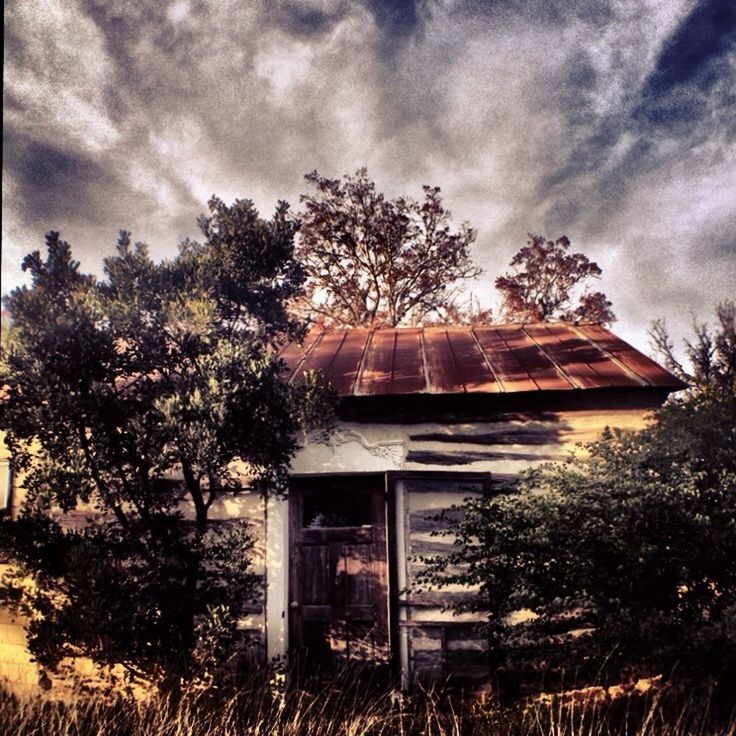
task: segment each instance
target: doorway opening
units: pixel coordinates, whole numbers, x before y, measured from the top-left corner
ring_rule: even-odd
[[[290,516],[289,630],[290,653],[300,670],[309,675],[329,675],[349,666],[388,670],[389,659],[388,588],[385,479],[383,475],[344,475],[292,479],[289,498]]]

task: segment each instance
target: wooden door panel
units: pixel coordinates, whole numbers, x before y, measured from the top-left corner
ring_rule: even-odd
[[[382,663],[388,660],[388,648],[386,639],[378,635],[376,629],[369,623],[349,621],[346,625],[347,655],[350,662],[362,662]]]
[[[330,562],[330,549],[329,545],[302,546],[302,564],[303,569],[302,586],[302,605],[323,604],[329,604],[330,581],[332,569]]]
[[[388,620],[384,482],[382,477],[347,477],[301,480],[293,483],[290,493],[291,519],[290,590],[290,648],[308,671],[330,671],[343,664],[356,661],[383,664],[388,661]]]
[[[345,607],[352,607],[358,605],[372,604],[374,599],[374,591],[375,579],[379,574],[376,567],[382,563],[373,559],[373,545],[344,545],[343,550],[343,557],[345,581]]]

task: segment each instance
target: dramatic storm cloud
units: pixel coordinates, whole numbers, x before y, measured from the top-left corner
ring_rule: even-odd
[[[23,281],[19,266],[23,254],[41,245],[45,230],[60,229],[88,270],[99,272],[102,258],[113,250],[117,228],[129,228],[160,257],[173,254],[180,239],[197,233],[195,221],[210,195],[252,198],[266,215],[282,197],[297,207],[306,171],[338,176],[364,165],[386,193],[419,195],[421,184],[439,184],[457,221],[467,220],[480,230],[474,257],[488,272],[473,288],[489,306],[495,298],[491,284],[530,232],[567,236],[604,268],[603,289],[614,302],[620,334],[644,348],[649,320],[665,315],[677,335],[686,331],[690,316],[709,317],[717,301],[733,296],[736,279],[736,6],[732,0],[546,0],[462,1],[328,0],[243,2],[176,0],[170,4],[135,0],[17,0],[6,5],[4,95],[2,292]]]

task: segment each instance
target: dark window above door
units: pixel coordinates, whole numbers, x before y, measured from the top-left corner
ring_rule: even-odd
[[[302,491],[302,529],[311,529],[369,526],[376,523],[375,506],[374,502],[376,486],[381,487],[382,479],[373,477],[353,476],[338,476],[319,480],[302,479],[299,484]]]

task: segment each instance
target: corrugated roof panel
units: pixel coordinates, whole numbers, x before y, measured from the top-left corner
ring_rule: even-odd
[[[348,331],[344,340],[338,349],[329,369],[330,380],[336,392],[340,395],[348,395],[352,391],[370,332],[367,328],[356,328]]]
[[[539,390],[537,386],[497,330],[490,327],[474,327],[473,331],[487,358],[490,362],[496,375],[501,382],[504,391],[510,392]]]
[[[292,380],[296,371],[302,373],[301,364],[318,339],[322,336],[323,330],[319,328],[312,328],[305,337],[303,342],[300,344],[295,341],[287,343],[279,352],[278,357],[284,361],[287,367],[283,377],[287,380]]]
[[[425,392],[427,387],[421,343],[421,330],[417,328],[399,329],[396,334],[391,391],[394,394],[406,394]]]
[[[521,328],[515,327],[499,327],[498,331],[521,365],[525,367],[530,377],[541,390],[567,390],[574,387],[568,380],[561,377],[550,360]]]
[[[526,325],[525,330],[541,347],[562,372],[579,388],[593,388],[611,384],[606,379],[601,377],[584,361],[578,350],[582,345],[582,340],[575,335],[570,336],[570,329],[559,325],[541,325]]]
[[[363,395],[369,395],[388,394],[392,393],[392,379],[395,336],[395,329],[380,329],[372,332],[369,344],[366,349],[356,387],[355,393]]]
[[[311,351],[307,355],[299,371],[302,375],[306,372],[311,370],[320,371],[327,375],[331,375],[329,370],[333,360],[339,348],[347,336],[347,330],[341,330],[337,331],[328,331],[324,332],[319,340]],[[295,376],[295,380],[298,380],[299,376]]]
[[[685,384],[656,363],[599,325],[585,325],[577,328],[587,337],[594,341],[602,348],[607,351],[627,368],[648,384],[654,386],[684,388]]]
[[[495,377],[471,332],[466,326],[456,328],[448,328],[447,335],[458,372],[460,378],[467,392],[474,392],[497,393],[500,389]]]
[[[612,386],[627,386],[634,387],[642,385],[641,379],[631,374],[593,343],[576,327],[568,328],[567,335],[564,340],[567,344],[575,338],[580,342],[575,344],[575,350],[578,357],[590,366],[601,379]]]
[[[434,393],[463,393],[465,389],[460,377],[449,343],[446,328],[424,328],[423,334],[424,340],[424,352],[429,384],[429,392]]]

